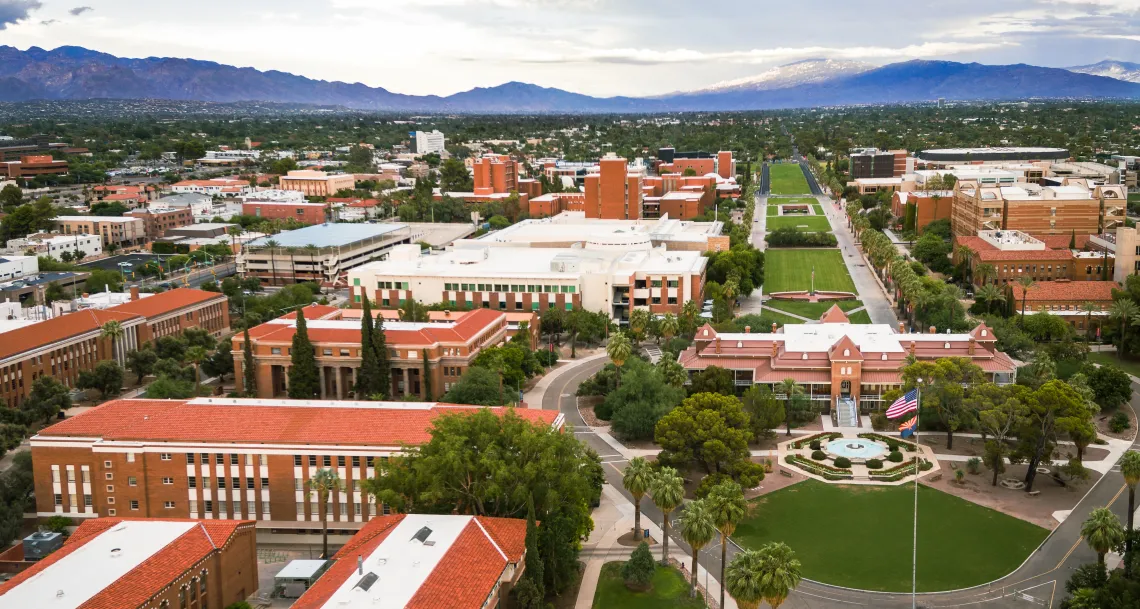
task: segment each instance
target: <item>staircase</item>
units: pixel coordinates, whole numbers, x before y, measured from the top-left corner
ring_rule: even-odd
[[[858,412],[855,401],[853,399],[841,397],[837,399],[836,409],[837,417],[837,427],[858,427],[859,423],[858,416]]]

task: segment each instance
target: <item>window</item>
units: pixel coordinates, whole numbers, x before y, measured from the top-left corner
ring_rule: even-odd
[[[338,467],[344,467],[346,464],[346,460],[345,456],[342,455],[337,457],[337,463]]]
[[[173,478],[171,477],[163,477],[162,480],[162,484],[165,485],[173,485]]]
[[[217,480],[217,488],[220,489],[225,489],[226,487],[226,478],[222,477],[218,477]]]
[[[271,349],[271,354],[274,355],[281,355],[282,351],[281,348],[275,347]],[[360,296],[358,295],[355,297],[359,300]]]
[[[172,455],[169,453],[160,453],[160,460],[164,461],[168,461],[172,460]]]
[[[104,467],[105,469],[109,469],[112,468],[112,462],[108,460],[109,461],[104,461]]]
[[[365,461],[365,465],[370,468],[374,466],[373,465],[374,457],[370,456],[366,456]]]
[[[327,349],[323,349],[323,355],[326,356],[332,356],[334,351],[330,348],[325,348]]]
[[[294,478],[294,491],[304,491],[303,480],[299,478]]]
[[[359,467],[360,465],[360,457],[358,456],[353,456],[351,462],[352,463],[352,467]]]
[[[202,482],[202,487],[203,489],[207,489],[211,488],[211,478],[207,476],[203,476],[201,480]]]
[[[233,477],[231,480],[231,488],[237,490],[241,490],[241,478],[237,477]]]
[[[86,507],[90,507],[94,504],[93,503],[92,495],[88,494],[86,494],[82,497],[84,497],[84,504]]]
[[[317,465],[317,456],[315,455],[309,455],[308,458],[308,465],[311,467],[316,467]]]
[[[62,506],[62,494],[55,494],[54,497],[54,504],[57,506]]]
[[[193,453],[187,453],[186,456],[186,463],[189,464],[195,464],[195,457]]]
[[[204,509],[206,513],[211,514],[213,513],[213,504],[212,500],[204,500]]]
[[[202,453],[201,456],[201,464],[203,465],[207,465],[209,464],[209,460],[210,458],[209,453]]]
[[[167,509],[172,509],[176,506],[174,501],[165,501],[164,504],[164,508]]]
[[[331,456],[327,455],[326,455],[322,457],[323,466],[326,467],[331,467]]]
[[[109,504],[115,504],[115,497],[109,497],[106,499],[106,503]]]
[[[130,509],[136,512],[139,508],[138,500],[130,500]]]
[[[255,485],[255,479],[251,477],[246,479],[246,488],[251,490],[256,488]]]
[[[137,486],[137,478],[134,476],[129,476],[128,479],[128,486],[132,487]]]
[[[117,510],[113,508],[107,510],[108,516],[114,516],[117,514]]]
[[[197,488],[197,481],[196,477],[192,476],[188,476],[188,488],[193,489]]]
[[[225,455],[221,453],[216,453],[214,460],[215,464],[220,465],[225,464]]]
[[[239,455],[235,453],[230,455],[230,465],[239,465]]]
[[[297,466],[301,466],[303,461],[301,455],[294,455],[294,465]]]
[[[264,489],[268,489],[269,487],[269,478],[265,477],[261,477],[261,488]]]
[[[126,453],[126,461],[129,463],[133,463],[135,460],[135,456],[133,452],[130,452]]]
[[[108,472],[106,473],[105,474],[105,479],[108,480],[113,480],[113,473]]]

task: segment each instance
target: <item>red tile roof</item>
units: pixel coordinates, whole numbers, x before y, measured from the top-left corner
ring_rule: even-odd
[[[430,440],[430,429],[435,418],[444,414],[475,412],[481,407],[445,404],[410,404],[403,406],[360,405],[352,402],[321,402],[319,406],[311,406],[302,401],[281,400],[272,402],[279,405],[257,405],[266,401],[219,399],[212,400],[114,400],[42,430],[38,437],[83,437],[123,440],[164,442],[230,442],[379,446],[399,446],[403,444],[421,444]],[[526,420],[548,426],[560,421],[558,412],[532,409],[518,409],[516,414]],[[505,413],[507,408],[493,408],[494,412]]]
[[[4,594],[69,556],[102,533],[126,520],[159,520],[185,522],[196,522],[195,526],[80,605],[80,609],[117,609],[142,606],[146,601],[183,575],[189,569],[215,551],[223,547],[240,527],[254,527],[254,521],[219,520],[199,521],[172,519],[147,519],[100,518],[83,522],[62,547],[0,586],[0,602]]]
[[[296,602],[291,605],[292,609],[318,609],[326,603],[346,579],[352,576],[357,568],[355,556],[359,555],[363,556],[371,554],[390,534],[395,527],[404,519],[405,515],[375,516],[334,555],[334,563]]]
[[[228,300],[224,294],[188,288],[178,288],[109,308],[108,311],[133,314],[151,318],[166,314],[172,313],[184,308],[216,300],[223,303]]]
[[[1045,243],[1047,248],[1054,249],[1069,249],[1069,245],[1072,239],[1072,234],[1067,235],[1057,235],[1041,236],[1037,238]],[[1084,234],[1077,234],[1075,238],[1075,249],[1082,250],[1087,246],[1092,235]]]
[[[1028,291],[1028,302],[1043,301],[1088,301],[1104,303],[1112,301],[1112,291],[1119,288],[1118,283],[1111,281],[1048,281],[1035,283]],[[1012,284],[1012,289],[1015,300],[1020,301],[1023,297],[1024,289],[1018,284]]]
[[[848,317],[837,305],[833,305],[820,319],[820,323],[849,323],[850,321]]]
[[[109,321],[123,322],[139,318],[139,315],[124,311],[88,309],[54,318],[3,333],[0,343],[0,360],[19,354],[98,330]]]
[[[385,336],[387,344],[394,348],[405,346],[425,347],[442,343],[455,344],[464,344],[493,326],[499,324],[506,325],[506,316],[505,312],[488,309],[478,309],[465,314],[456,320],[453,325],[426,323],[419,329],[409,330],[385,328]],[[311,326],[307,329],[310,340],[314,343],[359,344],[361,339],[359,328],[315,328]],[[292,324],[264,323],[250,330],[250,337],[258,342],[287,344],[291,342],[296,330]],[[306,308],[306,320],[308,316]]]
[[[1049,236],[1050,241],[1044,241],[1047,249],[1041,250],[1017,251],[1004,251],[997,248],[988,242],[976,236],[960,236],[955,238],[955,245],[963,245],[974,251],[977,260],[985,262],[993,261],[1026,260],[1068,260],[1073,258],[1072,252],[1068,248],[1069,235],[1064,237],[1064,243],[1059,247],[1055,248],[1050,244],[1057,240]]]

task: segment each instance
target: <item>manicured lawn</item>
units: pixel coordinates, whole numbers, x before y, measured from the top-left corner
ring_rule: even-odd
[[[790,227],[803,231],[826,232],[831,232],[831,226],[826,217],[820,216],[810,216],[795,215],[791,216],[769,217],[766,221],[766,231],[774,231],[778,229]]]
[[[770,166],[771,194],[781,195],[810,194],[810,189],[800,165],[792,163],[776,164]]]
[[[812,205],[814,212],[818,215],[823,215],[824,213],[822,206],[817,203]]]
[[[815,288],[819,290],[855,292],[855,286],[847,271],[839,249],[791,249],[770,249],[765,252],[765,293],[792,291],[805,291],[810,289],[812,268],[815,267]]]
[[[770,204],[766,206],[766,216],[770,217],[774,217],[779,215],[780,210],[778,205]]]
[[[762,313],[763,317],[776,322],[782,326],[792,324],[792,325],[805,323],[803,321],[797,318],[774,311],[766,309],[764,309]],[[770,330],[768,327],[760,330],[766,332]]]
[[[625,585],[621,573],[622,562],[609,562],[603,565],[592,608],[599,609],[701,609],[705,606],[701,601],[689,598],[689,587],[680,572],[671,567],[657,567],[652,583],[652,589],[644,593],[631,591]]]
[[[1104,365],[1106,364],[1115,366],[1130,374],[1140,377],[1140,362],[1127,359],[1118,359],[1115,351],[1109,352],[1090,352],[1088,355],[1088,362]]]
[[[849,319],[851,323],[856,324],[871,324],[872,322],[868,312],[865,310],[863,310],[849,315]]]
[[[770,300],[765,302],[765,306],[801,316],[811,319],[818,319],[833,306],[838,305],[840,309],[845,312],[864,306],[859,300],[850,300],[834,302],[822,302],[816,303],[797,301],[775,300]]]
[[[733,538],[745,547],[757,548],[767,542],[782,541],[792,546],[802,564],[804,577],[835,585],[872,590],[900,592],[910,591],[914,486],[884,487],[842,486],[809,480],[764,496],[754,502],[752,517],[739,525]],[[925,486],[919,488],[918,590],[927,592],[957,589],[986,583],[1014,571],[1049,533],[1040,527]]]

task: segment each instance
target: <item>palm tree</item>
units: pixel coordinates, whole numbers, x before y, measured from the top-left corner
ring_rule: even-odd
[[[1035,282],[1032,278],[1023,276],[1017,279],[1017,283],[1021,287],[1023,291],[1021,307],[1021,322],[1024,323],[1024,318],[1026,306],[1028,298],[1029,290],[1035,286]]]
[[[734,532],[737,526],[747,513],[748,507],[740,485],[733,481],[729,480],[714,487],[706,499],[713,517],[714,524],[720,533],[721,549],[721,569],[719,581],[724,582],[727,556],[727,540]],[[720,607],[724,607],[725,586],[721,585]]]
[[[314,275],[313,279],[318,283],[319,290],[323,289],[323,272],[321,272],[315,261],[315,256],[319,249],[315,244],[308,244],[300,248],[310,256],[310,272]]]
[[[690,546],[692,552],[691,585],[690,597],[695,599],[697,580],[697,563],[700,550],[712,540],[718,532],[713,519],[713,515],[709,510],[705,500],[694,500],[685,505],[682,511],[681,526],[681,535]]]
[[[1109,317],[1115,319],[1119,319],[1121,333],[1118,348],[1118,358],[1122,358],[1123,351],[1126,335],[1127,324],[1130,322],[1134,323],[1133,318],[1140,314],[1140,310],[1134,302],[1128,299],[1121,299],[1113,302],[1109,312]]]
[[[271,285],[277,285],[276,278],[275,265],[274,256],[275,258],[276,249],[280,246],[279,242],[273,239],[265,241],[261,249],[269,251],[269,259],[271,274]]]
[[[996,302],[1005,302],[1005,296],[1002,290],[995,286],[990,284],[985,284],[978,289],[975,295],[975,299],[986,301],[986,314],[992,313],[992,304]]]
[[[237,253],[236,238],[238,236],[243,232],[243,228],[239,225],[235,225],[227,228],[227,232],[231,238],[231,249],[235,254]]]
[[[674,468],[668,467],[662,467],[652,481],[650,485],[650,494],[654,503],[663,514],[663,522],[662,526],[663,534],[662,546],[663,550],[662,564],[667,564],[668,558],[670,522],[670,513],[682,503],[684,493],[683,480]]]
[[[643,456],[631,459],[625,470],[623,477],[623,486],[634,497],[635,519],[633,533],[635,541],[641,534],[641,506],[640,502],[644,495],[649,491],[654,477],[654,473],[650,465]]]
[[[666,313],[660,321],[659,328],[660,336],[665,338],[667,344],[679,331],[679,322],[676,316],[671,313]]]
[[[1127,531],[1132,531],[1134,527],[1135,497],[1136,486],[1140,481],[1140,452],[1130,450],[1125,453],[1120,462],[1121,472],[1129,490],[1127,520]],[[1132,555],[1132,539],[1130,534],[1126,540],[1125,554],[1126,566],[1125,572],[1129,574]]]
[[[285,252],[289,255],[292,280],[293,285],[297,283],[297,279],[295,259],[296,254],[300,248],[293,246],[285,246]]]
[[[620,387],[621,375],[621,369],[632,354],[632,345],[628,338],[623,334],[616,334],[611,336],[606,348],[607,354],[618,369],[617,380],[617,386]]]
[[[1091,342],[1091,313],[1101,309],[1100,305],[1087,301],[1081,304],[1081,309],[1086,312],[1086,342]]]
[[[745,550],[736,554],[727,568],[722,584],[737,603],[740,609],[758,609],[765,596],[765,588],[763,583],[764,569],[764,557],[759,550]]]
[[[681,310],[681,317],[679,321],[683,321],[687,325],[692,325],[692,329],[696,329],[696,321],[699,317],[701,311],[701,307],[698,301],[690,299],[686,301]]]
[[[1124,540],[1125,532],[1117,516],[1107,507],[1093,509],[1086,521],[1082,525],[1081,534],[1086,540],[1088,544],[1098,555],[1098,563],[1104,570],[1106,553]]]
[[[124,331],[120,322],[113,320],[104,323],[101,328],[100,337],[111,340],[112,350],[112,358],[118,361],[121,357],[120,348],[118,344],[119,339],[124,335]]]
[[[338,474],[332,468],[325,468],[315,471],[308,483],[310,496],[316,492],[318,500],[322,525],[323,549],[323,557],[328,557],[327,529],[329,495],[334,492],[340,492],[343,488],[343,484]]]
[[[764,598],[773,609],[777,609],[798,585],[802,579],[801,564],[790,547],[781,542],[772,542],[765,545],[759,550],[763,557],[761,583]]]
[[[981,284],[985,285],[990,277],[996,277],[996,267],[990,263],[980,263],[975,267],[974,272],[975,277],[980,278]]]
[[[643,339],[647,328],[649,324],[650,316],[649,311],[644,309],[635,309],[630,312],[629,321],[629,328],[635,339],[639,341]]]
[[[792,403],[795,396],[804,394],[803,389],[794,378],[789,377],[777,384],[776,391],[785,395],[786,404],[785,411],[786,436],[790,436],[790,424],[792,412]]]
[[[201,376],[201,370],[200,368],[201,362],[208,358],[208,353],[204,347],[200,346],[192,346],[186,352],[186,358],[195,366],[195,396],[199,395]]]

